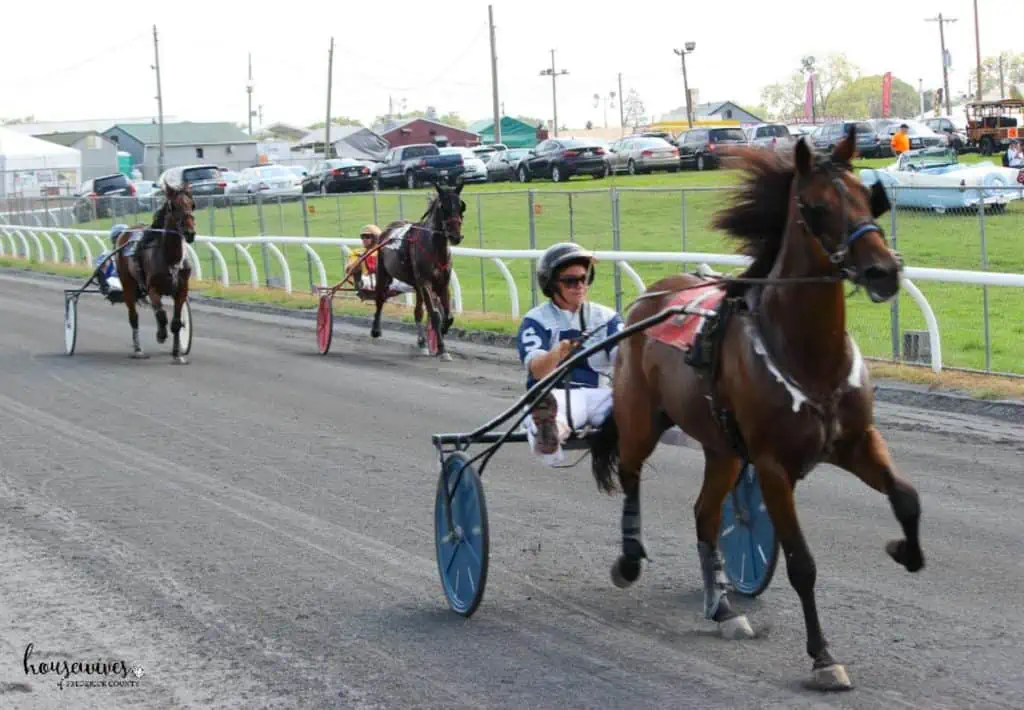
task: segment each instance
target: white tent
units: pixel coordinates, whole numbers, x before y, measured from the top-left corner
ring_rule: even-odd
[[[66,194],[77,186],[80,180],[82,160],[80,151],[16,132],[0,125],[0,198],[17,196],[34,197],[40,196],[43,192]]]

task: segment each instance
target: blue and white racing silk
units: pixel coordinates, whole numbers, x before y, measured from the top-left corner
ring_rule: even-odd
[[[558,308],[551,300],[530,310],[523,319],[517,337],[517,346],[520,359],[527,371],[527,390],[538,381],[529,371],[529,364],[532,359],[548,352],[558,341],[578,339],[584,331],[594,331],[584,346],[592,346],[609,336],[620,331],[624,327],[621,317],[612,309],[602,305],[585,302],[579,312],[573,313]],[[602,387],[601,376],[610,378],[617,346],[613,346],[607,350],[600,350],[572,369],[570,380],[573,387]]]
[[[118,276],[116,269],[115,259],[111,259],[105,264],[103,275],[108,278]],[[108,251],[100,254],[95,260],[94,266],[99,267],[105,259],[107,259],[111,252]]]

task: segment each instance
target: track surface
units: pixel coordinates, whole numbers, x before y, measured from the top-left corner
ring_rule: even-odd
[[[414,355],[409,337],[388,334],[372,343],[364,330],[338,326],[330,356],[315,355],[314,324],[195,306],[191,365],[172,367],[166,346],[156,346],[152,313],[141,313],[146,361],[131,361],[126,310],[91,296],[80,300],[78,351],[63,355],[60,284],[0,276],[0,708],[62,707],[719,708],[916,708],[1021,707],[1024,628],[1022,429],[992,421],[879,404],[878,417],[899,464],[922,493],[926,570],[911,576],[886,558],[882,545],[899,532],[887,501],[844,472],[823,465],[797,490],[801,517],[818,566],[818,601],[827,637],[857,686],[851,694],[821,695],[801,687],[810,670],[799,603],[781,563],[771,588],[755,602],[736,598],[748,612],[759,638],[743,643],[721,641],[703,618],[692,509],[699,488],[700,452],[662,446],[642,488],[646,542],[654,562],[627,592],[611,587],[607,569],[618,552],[620,499],[597,494],[587,460],[576,469],[552,471],[511,445],[493,461],[486,480],[491,524],[491,575],[483,605],[468,622],[446,610],[435,566],[431,519],[438,467],[428,438],[433,431],[468,430],[502,410],[524,391],[516,365],[475,357],[471,346],[456,346],[456,361],[446,365]],[[25,675],[22,657],[30,642],[37,661],[119,659],[146,669],[134,688],[57,688],[57,676]]]

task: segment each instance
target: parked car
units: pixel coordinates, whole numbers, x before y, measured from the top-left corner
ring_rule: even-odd
[[[949,142],[946,135],[942,135],[937,133],[923,123],[912,120],[897,120],[887,126],[888,135],[883,138],[884,143],[888,144],[893,134],[897,132],[902,124],[907,123],[910,146],[911,150],[924,148],[943,147],[947,146]]]
[[[949,147],[944,146],[906,151],[894,163],[882,170],[862,169],[859,173],[861,181],[868,186],[880,181],[886,189],[891,203],[897,207],[929,209],[938,211],[976,209],[980,198],[987,204],[1001,209],[1011,200],[1020,199],[1022,190],[1016,189],[994,189],[1018,187],[1016,181],[1020,168],[1003,168],[990,161],[968,165],[959,165],[956,151]],[[897,189],[907,187],[916,189]]]
[[[676,172],[680,169],[679,158],[679,149],[661,137],[647,136],[629,136],[614,142],[609,146],[607,162],[611,173],[625,171],[632,175],[660,170]]]
[[[137,210],[144,211],[155,211],[159,206],[159,191],[154,181],[140,180],[132,181],[136,191],[136,198],[135,202]]]
[[[967,152],[969,142],[966,130],[959,128],[949,117],[937,117],[923,120],[923,124],[927,126],[937,134],[946,136],[948,145],[953,148],[959,153]]]
[[[372,167],[369,163],[350,158],[333,158],[323,161],[319,161],[302,181],[302,192],[326,194],[362,190],[372,190],[374,182]]]
[[[471,149],[462,147],[447,147],[439,149],[442,155],[459,154],[462,158],[464,169],[462,175],[462,179],[464,183],[477,182],[487,182],[487,169],[486,164],[482,158],[476,154]]]
[[[87,180],[79,187],[74,208],[74,214],[80,223],[116,215],[133,213],[133,209],[124,198],[132,197],[137,193],[133,184],[123,173],[115,173]]]
[[[517,168],[517,176],[520,182],[524,183],[536,178],[551,178],[555,183],[570,179],[573,175],[590,174],[596,179],[604,177],[606,172],[605,149],[599,142],[588,139],[557,138],[543,141],[530,151],[527,157],[521,160]]]
[[[832,152],[841,140],[845,138],[851,124],[856,126],[856,153],[865,157],[878,157],[889,149],[889,138],[877,132],[874,126],[869,121],[838,121],[823,124],[814,137],[815,149],[822,152]]]
[[[487,163],[487,171],[488,181],[497,182],[515,179],[517,167],[520,161],[529,155],[529,149],[523,148],[507,149],[493,153]]]
[[[395,147],[386,154],[384,161],[376,168],[376,177],[380,187],[391,185],[405,186],[412,189],[429,182],[434,184],[438,181],[451,181],[461,176],[464,170],[463,158],[459,153],[442,155],[438,146],[431,144],[413,144]]]
[[[245,194],[252,199],[258,194],[264,198],[298,198],[302,193],[302,179],[285,166],[274,164],[245,168],[239,181],[245,185]]]
[[[486,163],[488,163],[494,154],[508,150],[508,147],[502,143],[498,143],[494,144],[490,144],[477,146],[472,148],[472,151],[475,155]]]
[[[678,142],[680,166],[685,167],[692,166],[698,170],[702,170],[719,167],[721,163],[717,150],[719,146],[728,145],[744,145],[748,142],[742,129],[738,127],[715,127],[713,128],[696,128],[687,132],[679,137]]]
[[[157,182],[161,190],[163,184],[167,183],[180,186],[187,185],[191,187],[192,194],[198,208],[206,207],[212,201],[218,204],[222,203],[227,183],[221,176],[220,170],[216,165],[208,164],[198,164],[172,167],[164,171]]]
[[[749,145],[762,149],[791,151],[794,147],[796,139],[784,124],[759,124],[744,129]]]

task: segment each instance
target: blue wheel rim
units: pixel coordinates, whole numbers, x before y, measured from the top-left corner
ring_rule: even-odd
[[[489,534],[485,501],[481,479],[472,467],[466,465],[466,457],[456,452],[443,461],[435,503],[435,539],[438,567],[444,593],[452,610],[464,616],[471,616],[481,601],[486,583],[489,553]],[[455,534],[449,532],[447,504],[450,495],[451,519]]]
[[[741,473],[734,489],[726,498],[723,507],[719,538],[719,546],[724,559],[725,572],[736,591],[749,596],[756,596],[766,589],[771,580],[777,560],[777,545],[774,528],[763,501],[760,487],[754,467],[748,463]]]

